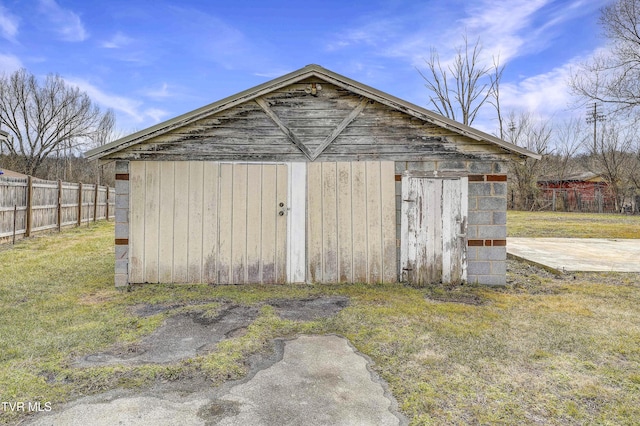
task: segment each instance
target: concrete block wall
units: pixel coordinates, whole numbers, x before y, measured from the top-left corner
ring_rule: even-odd
[[[507,164],[502,162],[488,161],[470,161],[452,160],[450,161],[401,162],[396,162],[395,168],[396,176],[396,224],[398,271],[400,270],[401,212],[401,177],[404,170],[427,172],[436,172],[440,175],[450,173],[468,177],[467,281],[468,283],[487,285],[506,285],[506,223],[507,193]]]
[[[129,195],[130,191],[129,180],[129,161],[119,161],[115,164],[116,184],[115,225],[115,287],[122,287],[128,286],[129,229]]]

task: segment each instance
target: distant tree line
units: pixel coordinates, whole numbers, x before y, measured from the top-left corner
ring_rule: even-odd
[[[618,0],[601,10],[599,21],[608,44],[606,51],[595,56],[575,70],[567,84],[579,104],[587,110],[585,120],[574,119],[564,122],[538,119],[529,112],[503,111],[500,102],[500,82],[504,69],[496,57],[490,65],[481,63],[482,46],[479,39],[471,44],[466,34],[450,66],[443,66],[435,48],[426,62],[426,71],[419,70],[430,93],[430,103],[436,112],[471,126],[481,108],[493,107],[498,125],[496,136],[541,155],[541,160],[529,159],[511,165],[509,180],[509,200],[511,208],[528,210],[547,209],[551,207],[538,183],[542,179],[561,181],[580,172],[590,172],[604,180],[613,202],[612,210],[639,212],[640,205],[640,0]]]

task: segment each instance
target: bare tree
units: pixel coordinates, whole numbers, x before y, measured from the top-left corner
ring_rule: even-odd
[[[577,118],[572,118],[554,127],[555,133],[554,141],[555,145],[553,148],[552,153],[556,160],[552,168],[554,177],[559,180],[563,180],[570,174],[575,171],[575,164],[574,160],[577,153],[584,145],[588,138],[583,121]]]
[[[538,207],[538,196],[539,190],[537,184],[538,179],[542,173],[544,162],[530,157],[520,163],[514,162],[510,163],[510,197],[514,208],[525,210],[531,210]],[[524,113],[517,115],[513,112],[509,114],[509,127],[507,132],[508,140],[512,143],[544,156],[549,153],[552,130],[548,122],[534,119],[530,114]]]
[[[417,69],[426,82],[425,85],[431,93],[430,102],[440,114],[467,125],[471,125],[475,119],[480,109],[492,94],[502,74],[502,69],[495,59],[493,67],[481,65],[481,56],[482,48],[479,39],[471,46],[468,39],[465,34],[463,38],[464,44],[456,49],[457,53],[451,65],[443,66],[437,51],[432,48],[429,60],[424,59],[428,70],[424,73]]]
[[[633,126],[623,127],[616,123],[611,121],[602,126],[595,144],[590,141],[585,144],[589,155],[584,158],[584,166],[590,171],[603,177],[607,183],[615,201],[615,210],[620,212],[625,196],[631,196],[634,191],[633,182],[635,169],[633,148],[636,142],[637,128]]]
[[[609,42],[609,48],[606,52],[595,55],[590,61],[584,63],[571,77],[570,85],[574,93],[586,99],[600,102],[609,106],[609,110],[616,112],[637,113],[640,106],[640,0],[618,0],[602,9],[599,22],[603,29],[603,33]]]
[[[3,142],[3,151],[23,160],[22,172],[34,176],[44,159],[60,149],[68,156],[72,150],[101,136],[114,124],[113,113],[109,111],[103,113],[97,105],[93,104],[87,94],[74,87],[68,86],[59,75],[48,75],[43,84],[39,83],[33,74],[21,69],[8,76],[4,75],[0,77],[0,127],[9,133],[9,139]]]

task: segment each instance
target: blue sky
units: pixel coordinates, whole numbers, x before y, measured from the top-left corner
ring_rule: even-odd
[[[543,117],[564,117],[571,99],[565,86],[571,69],[604,45],[597,22],[600,8],[610,2],[603,0],[427,0],[423,1],[383,0],[325,0],[320,2],[252,0],[221,1],[189,0],[166,2],[159,0],[0,0],[0,73],[9,73],[22,67],[39,76],[56,73],[88,93],[100,106],[115,110],[120,135],[144,128],[228,96],[309,64],[314,63],[429,109],[428,93],[416,67],[425,70],[424,60],[435,47],[444,63],[452,58],[465,30],[470,40],[481,39],[486,59],[499,55],[505,70],[501,87],[503,108],[523,111],[531,111]],[[474,125],[492,133],[494,123],[484,115]]]

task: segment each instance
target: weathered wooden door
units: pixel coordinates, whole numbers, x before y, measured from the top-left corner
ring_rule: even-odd
[[[130,283],[169,283],[204,282],[222,284],[265,283],[283,283],[287,281],[287,251],[288,175],[287,166],[283,164],[258,164],[187,161],[131,162],[131,224],[129,257]]]
[[[466,280],[466,231],[468,203],[467,198],[467,177],[447,178],[417,177],[406,175],[402,179],[401,258],[401,281],[417,285],[432,283],[459,283]]]
[[[218,271],[217,282],[237,284],[250,283],[283,283],[287,282],[286,257],[287,210],[288,206],[287,166],[282,164],[223,164],[220,167],[219,198],[219,210]]]

